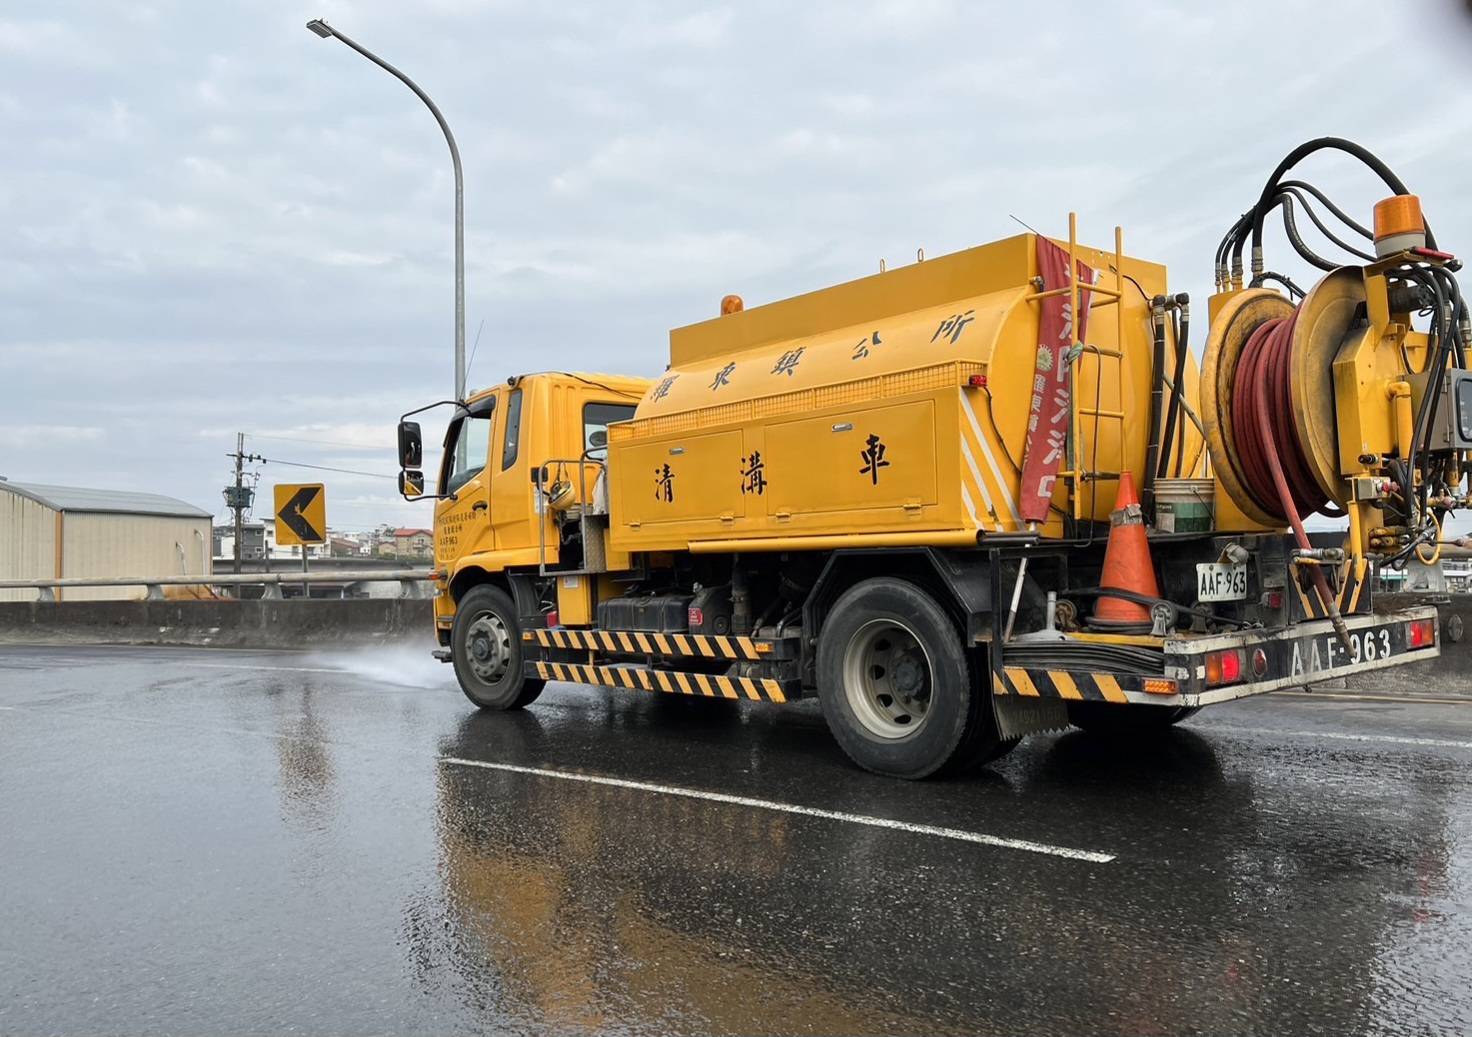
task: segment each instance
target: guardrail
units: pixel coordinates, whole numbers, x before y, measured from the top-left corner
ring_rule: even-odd
[[[431,570],[339,570],[319,572],[279,572],[156,577],[83,577],[19,580],[0,580],[0,589],[35,589],[38,593],[37,601],[56,601],[55,590],[76,587],[145,587],[147,600],[164,600],[163,586],[263,586],[263,599],[281,599],[280,584],[398,582],[401,586],[401,597],[418,597],[418,584],[435,579]]]

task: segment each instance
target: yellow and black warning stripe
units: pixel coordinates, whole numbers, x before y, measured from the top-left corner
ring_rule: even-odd
[[[523,631],[523,640],[534,642],[545,648],[585,650],[609,653],[656,655],[660,656],[759,661],[789,657],[789,645],[784,640],[734,636],[662,633],[642,631],[550,628]]]
[[[1157,678],[1158,689],[1147,688],[1144,677],[1104,672],[1005,667],[1000,673],[993,672],[993,684],[996,694],[1035,698],[1056,698],[1073,701],[1096,701],[1122,703],[1130,701],[1128,693],[1149,691],[1153,694],[1175,694],[1174,684]]]
[[[1361,558],[1357,563],[1351,558],[1337,567],[1339,589],[1335,596],[1335,606],[1343,616],[1361,612],[1362,596],[1368,570],[1367,559]],[[1328,610],[1312,586],[1307,589],[1297,580],[1289,580],[1297,595],[1303,618],[1313,620],[1330,618]],[[1364,610],[1368,611],[1368,600]]]
[[[542,661],[525,663],[528,675],[543,679],[627,689],[721,698],[783,703],[798,695],[797,682],[770,678],[733,677],[622,666],[614,667]]]

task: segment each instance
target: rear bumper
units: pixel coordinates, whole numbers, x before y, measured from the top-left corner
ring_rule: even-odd
[[[1424,648],[1410,648],[1408,635],[1411,622],[1430,618],[1434,630],[1438,614],[1434,606],[1423,606],[1390,613],[1346,617],[1353,647],[1346,650],[1329,620],[1303,622],[1275,631],[1256,630],[1194,638],[1166,639],[1163,678],[1070,670],[1007,667],[992,676],[997,695],[1179,707],[1197,707],[1435,658],[1439,655],[1439,638]],[[1257,651],[1262,653],[1263,673],[1254,679],[1213,687],[1206,684],[1207,658],[1211,653],[1241,649],[1248,674]]]
[[[1411,648],[1407,639],[1411,622],[1430,618],[1434,629],[1438,613],[1432,605],[1390,613],[1346,617],[1345,624],[1351,635],[1352,648],[1345,648],[1329,620],[1303,622],[1275,632],[1253,631],[1196,639],[1166,641],[1166,676],[1176,679],[1182,689],[1178,704],[1192,706],[1211,704],[1291,687],[1298,687],[1438,657],[1439,639],[1424,648]],[[1260,648],[1266,657],[1268,667],[1261,678],[1219,687],[1206,686],[1206,658],[1209,653],[1234,648],[1242,648],[1249,659]]]

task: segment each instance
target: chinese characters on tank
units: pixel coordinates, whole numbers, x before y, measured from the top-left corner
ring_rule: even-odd
[[[955,314],[941,321],[931,339],[932,344],[943,336],[948,338],[949,343],[953,345],[957,343],[966,325],[974,320],[974,309]]]
[[[656,467],[654,471],[655,483],[655,500],[672,503],[674,498],[674,474],[669,464],[665,463],[661,466]]]
[[[785,374],[792,377],[805,350],[805,346],[797,349],[785,352],[779,357],[771,372],[773,374]]]
[[[753,451],[748,457],[744,455],[741,459],[743,467],[741,473],[741,491],[743,495],[748,494],[763,495],[767,485],[767,481],[764,474],[765,466],[759,451]]]
[[[879,347],[882,343],[877,329],[869,337],[859,340],[852,353],[851,360],[857,360],[865,358],[870,355],[871,347]]]
[[[870,433],[867,438],[865,448],[861,452],[861,457],[865,463],[859,470],[859,474],[870,476],[872,485],[877,485],[879,474],[879,469],[890,466],[890,462],[885,460],[886,448],[877,434]]]
[[[677,379],[679,375],[669,375],[659,381],[654,388],[650,398],[651,402],[659,401],[665,398],[668,394],[672,386]]]
[[[709,388],[713,392],[724,386],[729,385],[729,379],[736,366],[735,362],[729,362],[721,370],[717,372]]]

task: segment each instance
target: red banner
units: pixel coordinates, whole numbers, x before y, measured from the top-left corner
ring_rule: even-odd
[[[1024,523],[1042,523],[1047,519],[1057,475],[1066,458],[1070,409],[1071,381],[1068,354],[1075,342],[1085,340],[1090,294],[1083,286],[1095,282],[1095,271],[1079,260],[1076,268],[1080,286],[1080,308],[1082,312],[1075,335],[1071,296],[1067,292],[1041,300],[1039,335],[1021,477],[1019,508]],[[1041,236],[1036,237],[1038,267],[1045,291],[1067,287],[1068,252],[1053,242]]]

